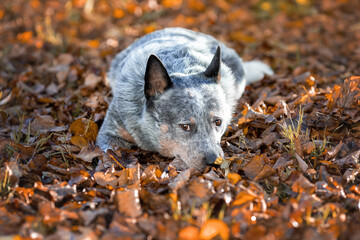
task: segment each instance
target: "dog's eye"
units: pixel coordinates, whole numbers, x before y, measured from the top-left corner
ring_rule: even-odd
[[[180,127],[185,131],[190,131],[191,129],[190,125],[188,124],[179,124]]]
[[[217,127],[221,126],[222,122],[222,120],[220,119],[216,119],[214,122],[216,126],[219,126]]]

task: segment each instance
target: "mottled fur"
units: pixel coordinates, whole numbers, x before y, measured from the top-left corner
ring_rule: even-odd
[[[135,145],[145,150],[156,151],[163,155],[180,159],[190,168],[203,169],[205,165],[213,163],[217,157],[224,155],[220,145],[220,139],[230,121],[235,105],[242,94],[247,82],[252,82],[263,78],[264,74],[272,74],[271,68],[260,62],[250,62],[243,64],[241,59],[233,49],[229,48],[212,37],[207,35],[180,28],[169,28],[152,33],[141,38],[117,55],[113,61],[108,75],[113,93],[113,98],[97,139],[97,144],[105,151],[110,148],[124,147],[129,148]],[[161,69],[155,58],[151,59],[150,55],[156,55],[161,61],[170,79],[168,83],[164,80],[157,83],[145,93],[145,72],[155,80],[164,78],[154,70]],[[216,64],[209,68],[219,45],[221,50],[220,71],[217,75]],[[213,123],[218,119],[222,120],[221,126],[217,126]],[[184,130],[185,126],[190,126],[188,130]],[[147,69],[147,64],[154,64]]]

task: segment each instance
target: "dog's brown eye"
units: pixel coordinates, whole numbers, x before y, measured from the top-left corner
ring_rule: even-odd
[[[218,119],[217,118],[214,122],[216,126],[221,126],[222,122],[222,120]]]
[[[190,131],[191,129],[190,125],[188,124],[179,124],[180,127],[185,131]]]

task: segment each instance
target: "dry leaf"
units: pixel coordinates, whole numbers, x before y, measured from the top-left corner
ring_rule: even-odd
[[[121,191],[116,191],[115,198],[116,206],[120,213],[123,214],[128,217],[138,217],[142,215],[142,211],[140,203],[139,194],[139,190],[137,189],[129,189],[131,190]]]
[[[187,226],[179,231],[179,233],[178,240],[198,240],[199,238],[199,232],[200,232],[198,228],[194,226]]]
[[[220,238],[224,240],[229,239],[230,233],[228,226],[222,221],[217,219],[208,219],[203,225],[200,230],[199,238],[203,240],[209,240],[215,238],[216,236],[220,236]]]
[[[94,175],[93,175],[96,182],[98,184],[105,187],[110,186],[112,186],[114,188],[118,187],[117,186],[118,179],[112,174],[111,173],[95,172]]]

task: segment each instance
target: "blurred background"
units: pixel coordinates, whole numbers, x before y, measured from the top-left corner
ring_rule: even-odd
[[[360,41],[359,0],[326,0],[322,1],[302,0],[251,0],[245,1],[225,0],[110,0],[2,0],[0,4],[0,53],[2,57],[12,50],[14,44],[24,44],[37,49],[44,49],[58,55],[64,51],[76,55],[99,54],[103,58],[113,55],[142,35],[167,27],[185,27],[212,35],[236,49],[244,59],[260,58],[268,62],[283,75],[296,74],[309,70],[320,76],[343,78],[352,75],[359,75]]]

